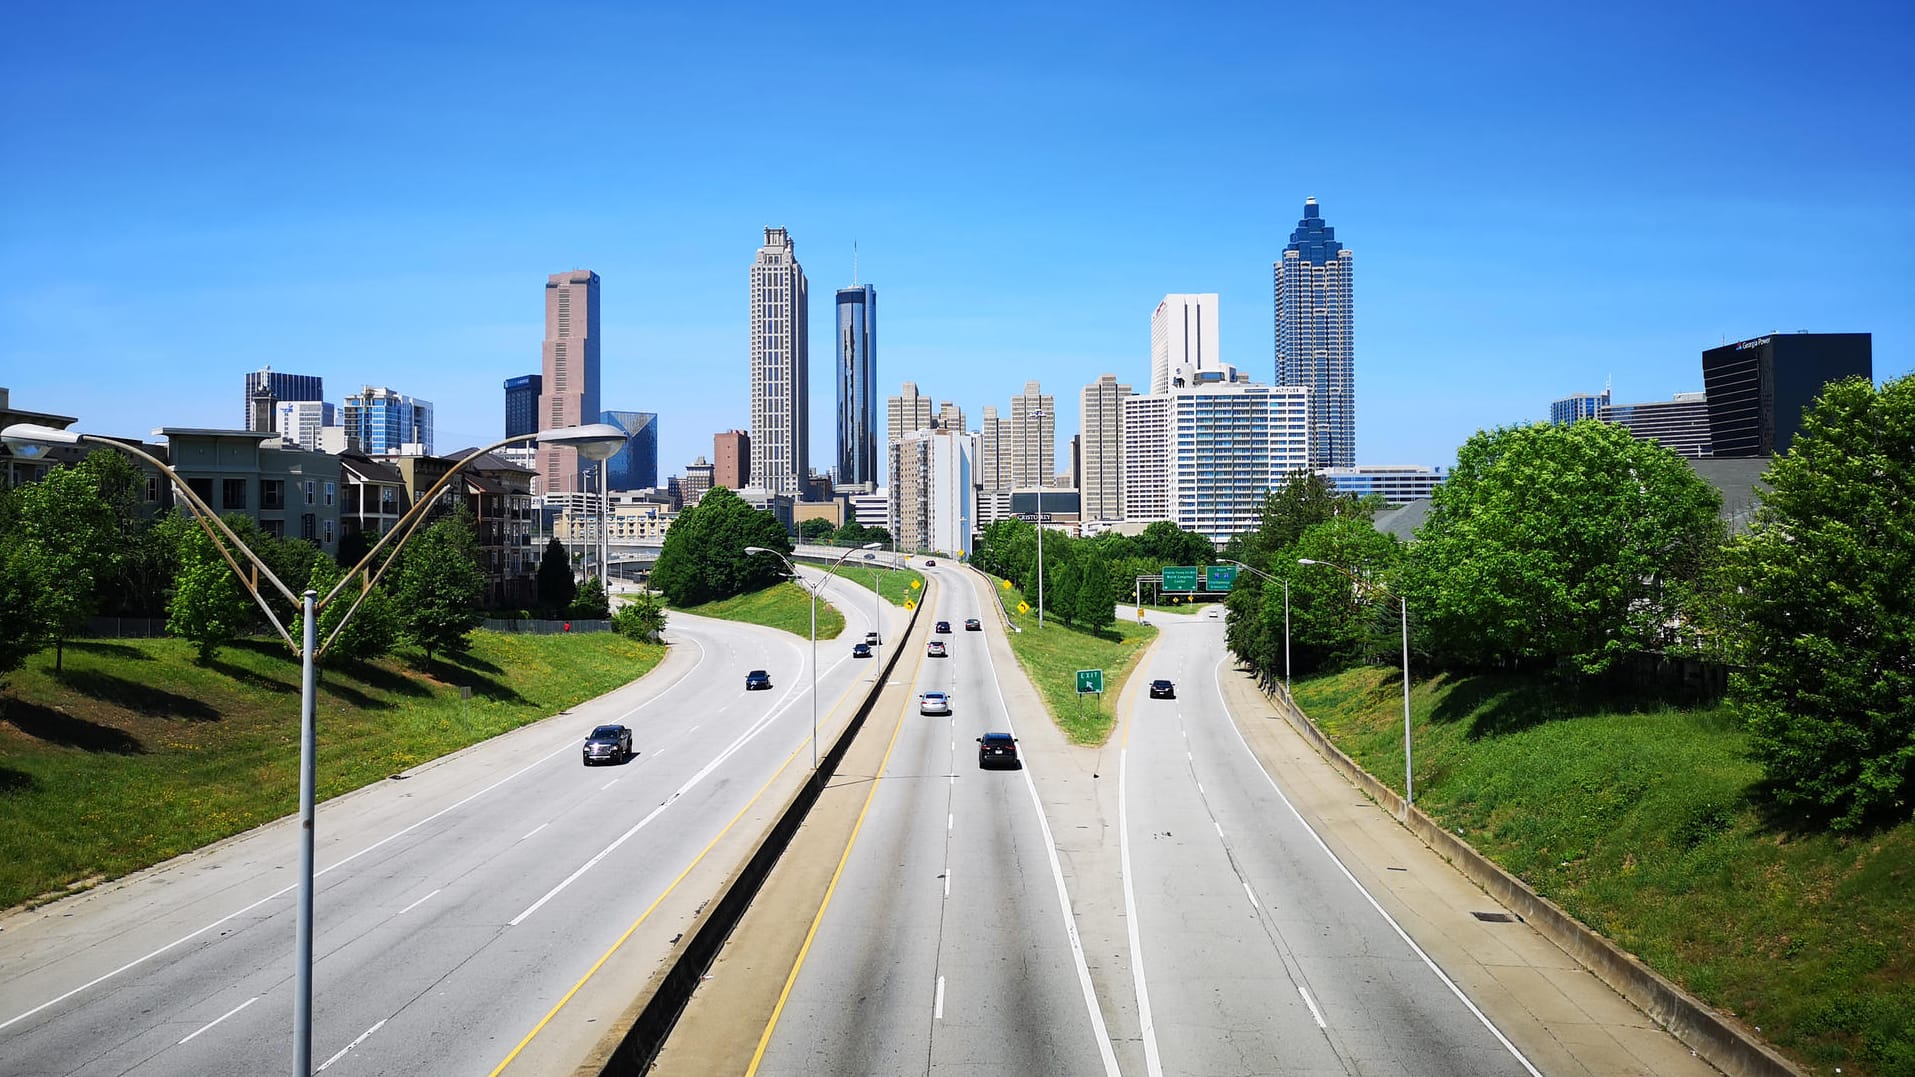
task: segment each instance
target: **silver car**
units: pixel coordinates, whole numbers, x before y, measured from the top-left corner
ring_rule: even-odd
[[[952,714],[950,699],[947,693],[934,691],[921,694],[920,699],[920,715],[948,716]]]

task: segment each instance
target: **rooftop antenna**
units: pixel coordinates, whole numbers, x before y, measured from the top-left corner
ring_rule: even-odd
[[[852,287],[858,286],[858,247],[857,242],[854,238],[854,260]]]

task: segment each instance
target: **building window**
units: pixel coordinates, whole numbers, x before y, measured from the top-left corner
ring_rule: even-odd
[[[247,481],[243,478],[227,478],[221,480],[221,507],[225,509],[247,509]]]
[[[334,482],[328,481],[324,483],[324,505],[331,506],[335,504],[336,486]]]
[[[304,487],[305,504],[310,505],[315,504],[316,488],[316,484],[314,480],[305,480]]]
[[[260,507],[264,510],[283,510],[285,501],[284,488],[285,484],[283,480],[268,480],[262,479],[260,485]]]
[[[213,496],[212,480],[208,478],[187,478],[186,484],[190,491],[203,502],[210,503]]]
[[[315,541],[317,537],[317,518],[315,514],[308,513],[301,516],[301,538],[310,541]]]
[[[335,520],[328,519],[323,522],[323,542],[328,545],[334,543],[335,527]]]
[[[268,519],[260,521],[261,530],[275,538],[284,538],[284,520],[276,519]]]

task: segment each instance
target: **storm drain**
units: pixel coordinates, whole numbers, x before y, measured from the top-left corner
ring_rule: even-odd
[[[1480,921],[1488,922],[1507,923],[1516,922],[1520,919],[1515,914],[1504,911],[1484,911],[1472,910],[1471,915]]]

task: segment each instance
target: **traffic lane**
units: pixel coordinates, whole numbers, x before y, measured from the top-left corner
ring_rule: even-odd
[[[218,943],[222,952],[220,960],[237,970],[285,967],[285,936],[290,938],[290,901],[280,902],[277,917],[263,907],[220,926],[220,930],[164,956],[176,960]],[[436,849],[461,850],[484,861],[485,844],[466,841],[428,840],[425,833],[402,831],[361,850],[364,871],[356,880],[351,874],[335,875],[328,867],[320,877],[320,931],[325,932],[328,910],[375,908],[379,902],[348,897],[339,887],[356,888],[357,883],[382,876],[381,861],[413,861],[422,843]],[[192,998],[200,984],[232,982],[237,976],[202,972],[195,961],[186,977],[165,974],[163,960],[144,972],[155,980],[148,990],[154,1001],[135,1010],[154,1022],[143,1036],[129,1037],[129,1045],[119,1056],[145,1057],[151,1051],[165,1047],[168,1021],[165,1016],[183,998]],[[101,1043],[92,1030],[101,1023],[77,997],[70,1018],[62,1022],[53,1008],[40,1021],[40,1025],[67,1027],[64,1035],[57,1029],[35,1029],[34,1044],[51,1045],[50,1052],[8,1042],[7,1057],[18,1058],[30,1053],[40,1060],[31,1062],[39,1072],[64,1072],[61,1058],[84,1057],[98,1051]],[[457,829],[477,830],[482,840],[493,826],[486,816],[490,807],[503,807],[508,814],[518,811],[508,804],[490,805],[480,796],[476,808],[438,821]],[[574,748],[571,735],[565,735],[566,744],[546,760],[557,764],[556,774],[575,774],[565,764]],[[322,835],[329,829],[340,838],[330,845],[353,843],[352,829],[334,822],[330,828],[322,818]],[[253,1006],[255,1021],[277,1009],[282,1021],[285,1006]],[[431,863],[426,870],[445,876],[460,874],[460,868]],[[224,1032],[233,1036],[246,1018],[235,1015]],[[319,963],[323,967],[328,941],[322,933],[319,943]],[[25,1033],[28,1022],[23,1022],[8,1031]],[[571,785],[570,778],[560,780],[561,794]],[[563,799],[547,795],[533,800]],[[495,796],[494,801],[508,801],[507,797]],[[19,980],[8,980],[17,988]],[[528,781],[528,788],[540,783]],[[114,983],[115,990],[126,984]],[[321,810],[331,815],[330,807]]]
[[[1376,908],[1283,801],[1256,759],[1245,748],[1225,710],[1216,680],[1223,662],[1221,625],[1213,624],[1168,633],[1161,659],[1180,686],[1174,725],[1184,746],[1189,786],[1196,790],[1212,823],[1211,834],[1195,841],[1212,844],[1229,867],[1214,876],[1221,890],[1234,877],[1246,903],[1255,902],[1257,931],[1248,935],[1250,944],[1261,938],[1310,1000],[1312,1022],[1343,1063],[1363,1071],[1386,1070],[1435,1074],[1522,1074],[1527,1067]],[[1175,770],[1176,747],[1173,743],[1160,754]]]

